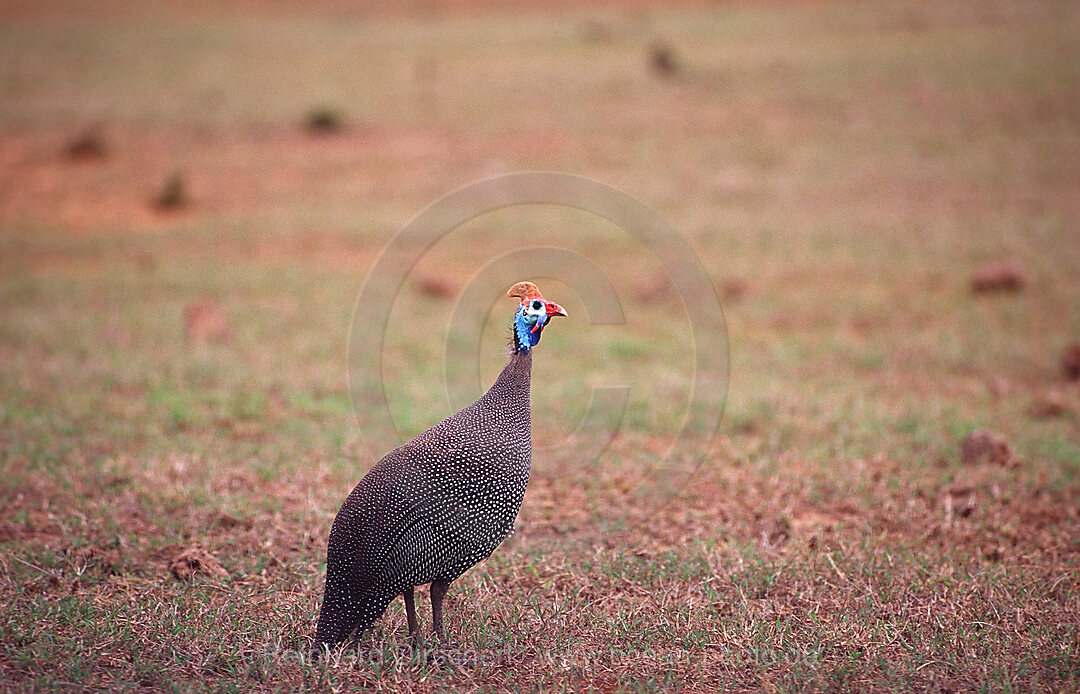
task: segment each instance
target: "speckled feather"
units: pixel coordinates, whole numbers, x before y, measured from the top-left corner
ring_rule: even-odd
[[[370,627],[397,595],[432,581],[448,583],[491,554],[511,531],[529,480],[531,453],[530,387],[532,350],[517,348],[493,385],[479,400],[384,456],[363,478],[343,504],[333,524],[328,543],[325,594],[316,632],[316,648],[334,644]]]

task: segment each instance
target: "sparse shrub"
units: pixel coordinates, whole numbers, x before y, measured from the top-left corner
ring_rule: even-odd
[[[169,562],[169,571],[178,579],[187,581],[193,579],[196,573],[201,573],[213,577],[221,577],[226,576],[227,572],[219,560],[200,546],[196,545],[181,550],[172,556]]]
[[[961,461],[966,464],[972,465],[984,462],[1000,465],[1012,465],[1015,461],[1015,454],[1012,445],[1004,435],[987,429],[978,429],[968,435],[961,444]]]
[[[455,291],[455,287],[453,282],[447,278],[440,276],[425,276],[419,280],[418,287],[421,293],[432,297],[445,299],[454,295]]]
[[[1073,343],[1067,347],[1062,356],[1062,367],[1065,377],[1069,380],[1075,381],[1080,380],[1080,341]]]
[[[187,190],[184,178],[180,172],[175,172],[166,181],[154,201],[154,206],[161,211],[170,211],[182,209],[190,205]]]
[[[657,42],[651,46],[649,54],[649,66],[653,73],[661,77],[666,78],[672,77],[678,73],[680,69],[678,60],[674,50],[670,45],[662,42]]]
[[[1069,409],[1068,403],[1063,394],[1057,391],[1051,391],[1040,395],[1035,398],[1029,410],[1031,416],[1041,419],[1047,419],[1061,416],[1066,413]]]
[[[972,277],[971,282],[972,291],[977,293],[998,292],[1016,292],[1021,290],[1027,285],[1027,277],[1024,267],[1018,259],[1013,258],[1004,261],[986,264],[978,268]]]
[[[343,129],[343,119],[339,112],[324,106],[313,109],[309,114],[306,121],[306,127],[311,132],[319,134],[329,134],[338,132]]]
[[[745,280],[735,277],[725,279],[721,282],[720,289],[722,297],[726,300],[737,301],[743,298],[749,291],[749,285]]]
[[[94,127],[86,130],[71,140],[65,149],[65,153],[68,159],[73,161],[86,162],[104,159],[107,150],[103,135],[98,128]]]

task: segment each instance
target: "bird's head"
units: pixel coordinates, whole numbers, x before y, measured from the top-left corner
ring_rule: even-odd
[[[566,311],[556,303],[548,301],[542,296],[536,285],[530,282],[518,282],[507,291],[509,297],[520,299],[520,304],[515,314],[512,330],[512,336],[515,352],[527,351],[540,342],[542,332],[553,316],[567,316]]]

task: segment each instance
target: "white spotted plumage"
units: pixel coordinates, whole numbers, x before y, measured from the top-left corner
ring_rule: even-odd
[[[445,586],[486,557],[511,533],[529,478],[531,458],[530,384],[532,357],[529,349],[515,351],[491,388],[478,401],[384,456],[351,492],[336,516],[328,542],[326,588],[316,632],[316,648],[334,644],[370,626],[398,594],[412,594],[413,587],[435,582]]]

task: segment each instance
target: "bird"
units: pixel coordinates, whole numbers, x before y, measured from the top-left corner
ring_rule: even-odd
[[[562,306],[546,300],[533,282],[517,282],[507,291],[507,296],[520,300],[511,323],[509,360],[489,390],[475,402],[385,455],[367,472],[340,507],[328,536],[325,586],[314,642],[316,656],[370,628],[399,594],[403,597],[409,634],[418,644],[423,642],[414,604],[414,588],[429,584],[433,627],[441,646],[448,645],[443,622],[443,601],[453,581],[490,555],[513,530],[531,470],[531,428],[530,389],[532,353],[553,316],[568,316]]]

